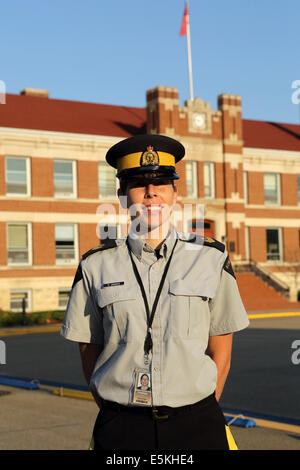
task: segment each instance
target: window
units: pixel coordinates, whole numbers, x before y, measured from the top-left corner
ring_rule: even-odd
[[[29,224],[9,223],[7,226],[7,240],[8,262],[9,265],[31,265],[31,225]]]
[[[56,224],[55,227],[56,258],[56,264],[72,264],[77,263],[78,256],[77,251],[77,226],[74,224]]]
[[[99,196],[103,198],[116,198],[117,186],[116,172],[114,168],[110,167],[106,162],[98,162],[98,180]]]
[[[25,312],[31,311],[31,291],[27,290],[11,290],[10,293],[10,311],[15,312],[22,312],[23,310],[23,301],[25,304]]]
[[[233,241],[229,241],[229,247],[228,251],[231,252],[235,252],[235,242]]]
[[[250,231],[248,226],[245,226],[245,244],[246,254],[245,259],[248,261],[250,261]]]
[[[270,261],[279,261],[282,259],[281,252],[282,254],[281,244],[282,246],[281,239],[281,230],[277,228],[269,228],[271,229],[266,229],[267,247],[267,260]]]
[[[187,221],[187,231],[190,232],[196,233],[200,235],[204,235],[204,231],[205,223],[203,220],[194,219]]]
[[[264,176],[264,184],[265,204],[268,205],[276,205],[280,204],[280,175],[275,173],[265,173]]]
[[[11,157],[6,157],[6,193],[10,195],[26,196],[30,195],[30,166],[29,158]]]
[[[68,288],[60,288],[58,294],[58,305],[59,309],[64,309],[67,307],[70,291],[70,289]]]
[[[76,177],[76,162],[74,161],[54,160],[54,189],[55,197],[72,198],[76,197],[76,183],[75,185]]]
[[[197,198],[198,196],[198,192],[197,171],[197,162],[195,161],[186,161],[186,185],[187,197],[193,198]]]
[[[210,162],[204,162],[204,197],[207,198],[214,198],[215,196],[214,172],[214,163]]]
[[[245,171],[243,173],[243,177],[244,193],[244,203],[247,204],[248,204],[248,173],[249,172]]]

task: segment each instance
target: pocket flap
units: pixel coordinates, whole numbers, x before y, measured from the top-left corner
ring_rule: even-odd
[[[128,289],[128,286],[125,285],[104,287],[96,290],[97,299],[99,306],[102,308],[112,303],[127,300],[136,300],[136,293],[132,290]]]
[[[178,279],[177,280],[170,282],[169,288],[169,292],[174,295],[187,296],[196,296],[201,297],[205,299],[209,298],[213,298],[215,294],[212,288],[206,283],[200,281],[196,284],[186,280]]]

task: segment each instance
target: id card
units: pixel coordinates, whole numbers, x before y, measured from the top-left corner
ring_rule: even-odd
[[[151,373],[147,370],[136,369],[134,372],[134,383],[133,392],[132,405],[148,406],[152,406],[151,377]]]

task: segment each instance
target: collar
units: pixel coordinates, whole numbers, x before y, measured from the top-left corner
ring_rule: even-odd
[[[140,262],[145,253],[154,253],[155,250],[149,245],[141,238],[135,234],[130,232],[127,238],[131,250]],[[176,231],[172,225],[170,225],[170,229],[166,238],[161,245],[158,251],[160,255],[166,260],[169,256],[171,252],[175,242],[178,235]]]

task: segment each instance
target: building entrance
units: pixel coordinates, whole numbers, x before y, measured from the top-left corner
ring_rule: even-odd
[[[204,220],[197,223],[196,219],[193,219],[189,224],[189,230],[187,231],[195,233],[199,235],[203,235],[212,238],[214,238],[215,234],[215,225],[214,221],[205,219]],[[203,234],[203,230],[204,228],[204,232]]]

